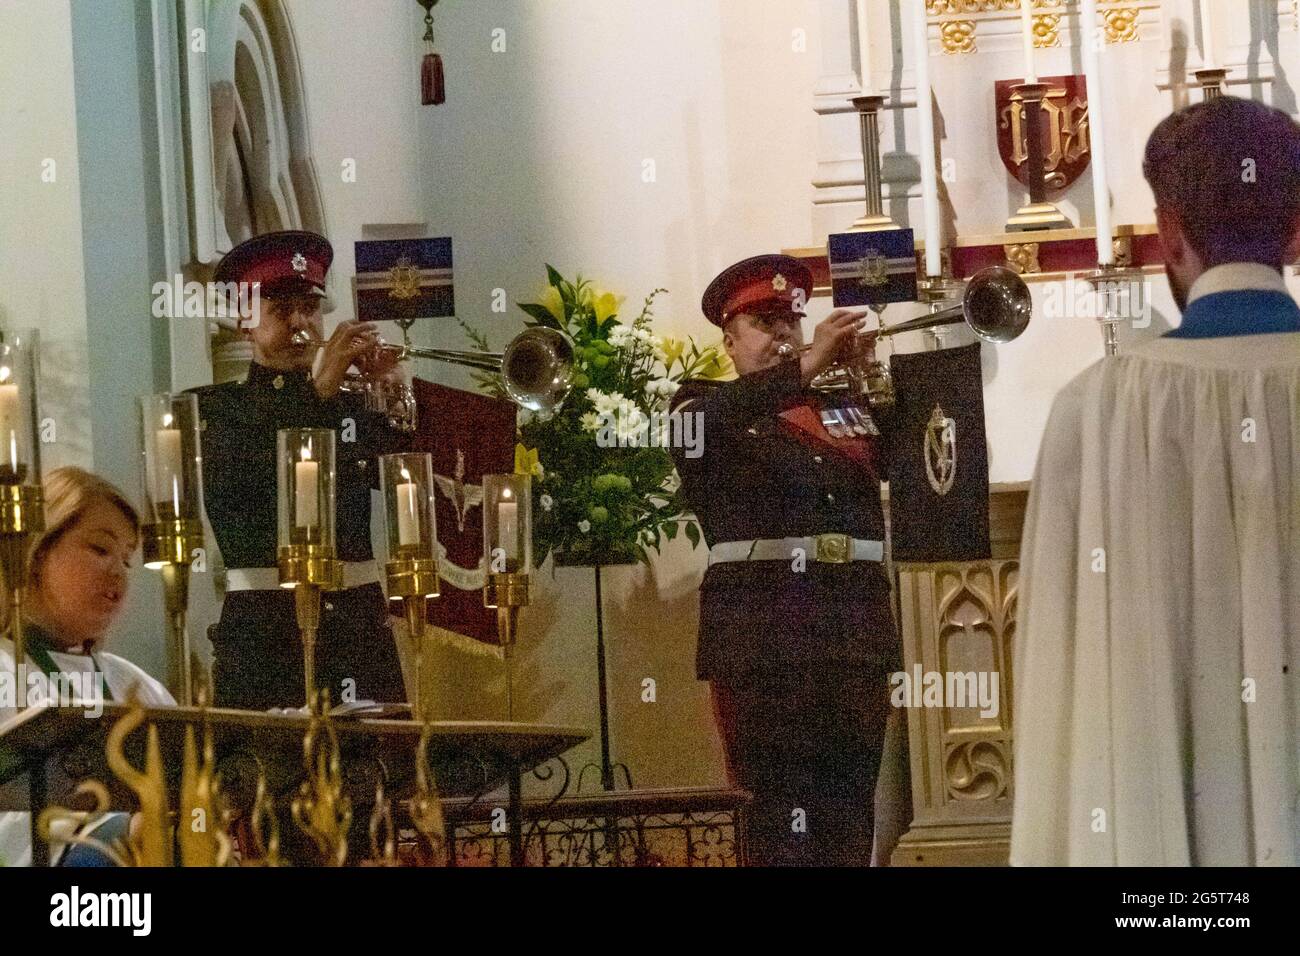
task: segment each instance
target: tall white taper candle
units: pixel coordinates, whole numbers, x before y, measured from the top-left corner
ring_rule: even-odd
[[[942,246],[935,152],[935,128],[932,104],[932,90],[929,69],[929,54],[926,0],[914,0],[913,58],[919,127],[919,143],[924,224],[925,262],[927,276],[941,276],[941,250]]]
[[[1025,66],[1024,83],[1038,83],[1034,62],[1033,52],[1034,44],[1032,18],[1032,0],[1021,0],[1022,39],[1024,52]]]
[[[1097,260],[1100,265],[1113,264],[1113,235],[1106,163],[1106,146],[1103,111],[1103,95],[1101,75],[1101,53],[1105,45],[1098,18],[1097,0],[1082,0],[1080,13],[1082,56],[1087,89],[1090,160],[1095,210]]]

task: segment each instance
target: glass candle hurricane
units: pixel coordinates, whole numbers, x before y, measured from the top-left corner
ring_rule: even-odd
[[[489,573],[530,574],[532,567],[531,527],[531,480],[529,475],[503,474],[483,476],[483,501],[484,553]]]
[[[386,454],[380,457],[381,488],[384,499],[389,558],[436,559],[436,520],[434,504],[434,487],[431,458],[427,453]]]
[[[146,510],[152,521],[160,523],[181,520],[202,521],[202,485],[197,396],[190,394],[155,394],[140,398],[140,434]]]
[[[290,428],[277,431],[278,544],[280,548],[308,545],[332,550],[335,544],[335,433],[332,429]]]

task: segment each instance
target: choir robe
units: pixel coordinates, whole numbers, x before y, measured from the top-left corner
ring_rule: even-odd
[[[1232,263],[1209,270],[1193,285],[1181,328],[1128,353],[1102,360],[1083,372],[1056,397],[1040,450],[1022,538],[1020,604],[1014,659],[1015,790],[1011,861],[1021,865],[1295,865],[1300,862],[1300,674],[1300,312],[1276,269]]]

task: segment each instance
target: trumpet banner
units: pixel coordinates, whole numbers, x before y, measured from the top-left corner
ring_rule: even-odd
[[[982,560],[990,557],[988,459],[985,426],[979,342],[968,346],[890,356],[890,366],[896,399],[889,425],[889,475],[891,549],[894,561],[927,562]]]
[[[429,621],[464,650],[494,650],[498,643],[495,611],[484,608],[482,590],[486,579],[483,552],[482,478],[486,474],[513,473],[517,407],[510,401],[443,386],[417,378],[412,381],[418,409],[413,451],[430,453],[434,478],[441,597],[430,602]]]

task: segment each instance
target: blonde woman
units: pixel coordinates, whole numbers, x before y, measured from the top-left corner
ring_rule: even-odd
[[[139,546],[139,515],[123,493],[108,482],[78,467],[61,467],[50,472],[43,481],[47,529],[31,544],[28,584],[23,612],[27,649],[27,673],[58,674],[61,686],[79,691],[79,701],[92,717],[99,702],[127,700],[133,693],[144,705],[175,704],[173,698],[159,682],[125,659],[101,650],[106,634],[124,606],[128,588],[128,570]],[[25,813],[0,813],[0,865],[30,865],[30,816]],[[0,695],[0,725],[16,713],[17,695],[27,691],[16,683],[12,642],[0,637],[0,684],[10,691]],[[30,703],[42,702],[53,687],[46,677],[27,680],[34,688]],[[112,815],[96,835],[107,836],[106,828],[124,829],[125,815]]]

